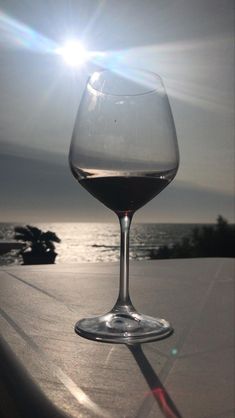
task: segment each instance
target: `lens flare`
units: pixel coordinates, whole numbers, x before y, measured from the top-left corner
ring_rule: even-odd
[[[25,49],[33,52],[40,53],[44,54],[53,53],[57,45],[54,41],[39,33],[29,26],[26,25],[13,18],[0,10],[0,46],[5,49]]]
[[[65,43],[62,47],[58,48],[57,48],[56,52],[63,57],[65,63],[72,67],[80,67],[88,60],[89,56],[87,51],[80,41],[76,40],[70,40]]]

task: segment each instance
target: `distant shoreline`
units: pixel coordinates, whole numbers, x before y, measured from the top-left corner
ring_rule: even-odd
[[[83,222],[62,222],[38,223],[26,223],[32,226],[35,226],[45,231],[49,230],[56,233],[62,242],[56,245],[56,251],[58,255],[56,261],[58,263],[89,262],[110,262],[119,260],[120,244],[120,228],[118,222],[113,223]],[[137,223],[133,222],[130,235],[130,259],[137,260],[149,259],[150,251],[156,249],[161,245],[168,245],[177,241],[198,224],[149,223]],[[6,223],[0,223],[0,240],[9,241],[14,240],[14,226],[24,226],[24,223],[16,222],[8,222]],[[12,252],[0,257],[0,264],[20,264],[20,257],[17,258],[17,250],[12,250]]]
[[[118,221],[114,220],[113,222],[97,221],[35,221],[31,220],[33,221],[28,220],[30,221],[2,221],[1,220],[0,225],[6,224],[11,225],[24,225],[28,224],[32,225],[51,224],[103,224],[107,224],[116,225]],[[136,221],[133,219],[132,223],[138,225],[193,225],[214,225],[217,223],[215,222],[156,222],[152,221],[148,222],[144,222]],[[231,222],[230,224],[235,224],[235,223]]]

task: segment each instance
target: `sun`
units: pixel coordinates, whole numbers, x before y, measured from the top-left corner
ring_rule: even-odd
[[[68,40],[68,41],[64,43],[61,47],[57,49],[57,53],[62,56],[63,59],[66,64],[72,67],[80,67],[85,64],[85,63],[88,59],[88,52],[84,46],[80,41],[76,40]]]

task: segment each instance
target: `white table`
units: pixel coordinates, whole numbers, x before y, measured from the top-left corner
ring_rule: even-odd
[[[160,417],[209,418],[234,418],[234,259],[188,259],[135,262],[130,265],[132,301],[137,309],[147,314],[168,319],[173,325],[175,333],[167,339],[129,348],[124,345],[95,342],[81,338],[73,332],[74,323],[80,318],[104,313],[114,305],[118,291],[118,264],[93,264],[7,267],[0,270],[0,327],[3,340],[0,345],[0,368],[1,418],[32,417],[79,417],[156,418]]]

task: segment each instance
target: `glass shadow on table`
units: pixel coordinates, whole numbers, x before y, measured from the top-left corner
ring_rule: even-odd
[[[162,413],[165,418],[183,418],[169,394],[159,378],[148,360],[145,355],[140,344],[134,345],[126,345],[132,354],[138,366],[150,389],[151,397],[146,397],[139,409],[139,410],[135,418],[147,417],[152,407],[152,401],[155,399]]]

